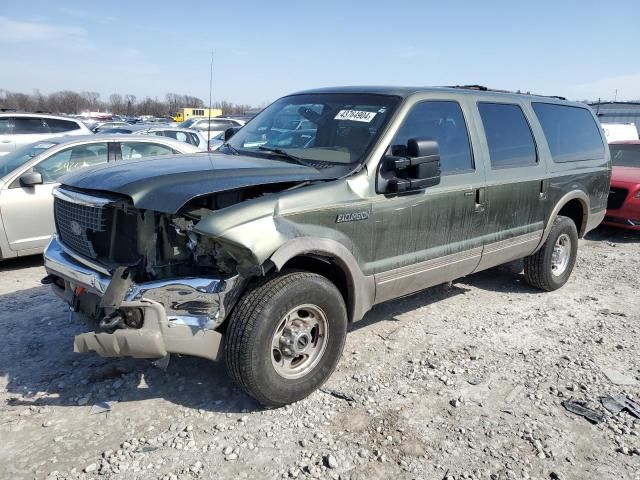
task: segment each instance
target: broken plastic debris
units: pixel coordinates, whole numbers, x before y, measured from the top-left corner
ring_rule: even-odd
[[[152,361],[152,364],[157,367],[164,371],[166,371],[168,367],[170,359],[170,354],[168,354],[156,360]]]
[[[343,400],[345,400],[349,402],[354,402],[357,400],[353,396],[344,392],[326,388],[322,388],[321,390],[322,392]]]
[[[99,402],[91,406],[90,413],[91,415],[95,414],[98,414],[108,412],[112,410],[112,402]]]
[[[621,411],[626,410],[635,417],[640,419],[640,405],[632,400],[631,400],[624,395],[619,394],[617,395],[608,395],[599,398],[604,408],[606,409],[614,415],[618,415]]]
[[[600,413],[585,406],[584,402],[579,402],[571,399],[566,401],[562,402],[562,404],[568,411],[581,416],[585,418],[589,421],[594,424],[598,424],[604,421],[605,418],[603,414]]]

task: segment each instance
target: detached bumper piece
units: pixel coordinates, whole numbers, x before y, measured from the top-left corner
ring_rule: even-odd
[[[110,307],[125,312],[134,310],[141,320],[132,325],[123,324],[112,332],[99,330],[75,336],[74,349],[77,353],[92,351],[106,357],[162,358],[171,352],[217,360],[221,353],[222,335],[215,330],[222,322],[237,299],[242,281],[238,276],[226,279],[214,278],[179,278],[138,284],[125,280],[118,274],[120,269],[110,272],[100,265],[94,265],[87,259],[81,258],[65,247],[55,236],[45,250],[45,268],[47,272],[47,281],[58,295],[70,304],[73,315],[94,324],[87,313],[106,300]]]

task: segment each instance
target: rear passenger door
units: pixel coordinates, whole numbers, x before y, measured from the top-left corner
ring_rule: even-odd
[[[484,214],[476,205],[476,194],[484,185],[484,169],[482,163],[474,162],[474,152],[466,119],[469,107],[454,100],[444,98],[417,102],[410,109],[392,141],[393,146],[405,146],[410,138],[426,138],[436,140],[439,144],[442,173],[441,184],[417,192],[397,195],[379,194],[372,200],[372,216],[374,220],[373,261],[376,283],[376,302],[380,302],[469,274],[474,270],[480,260],[483,242]]]
[[[530,107],[524,103],[491,101],[479,101],[477,104],[478,122],[484,132],[482,146],[487,160],[487,190],[481,194],[479,201],[486,210],[487,220],[482,260],[478,266],[478,270],[484,269],[529,255],[537,246],[543,233],[547,186],[546,173],[546,165],[541,161],[530,123],[525,112],[529,112]]]

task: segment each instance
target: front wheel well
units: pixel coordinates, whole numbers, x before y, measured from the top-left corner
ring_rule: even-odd
[[[323,256],[311,254],[307,254],[290,258],[279,270],[287,270],[298,269],[322,275],[334,284],[341,294],[345,302],[350,321],[353,317],[352,293],[350,292],[348,278],[345,272],[331,259]]]
[[[583,203],[578,199],[575,198],[564,204],[558,213],[559,216],[564,216],[569,218],[575,223],[580,239],[585,233],[588,213]]]

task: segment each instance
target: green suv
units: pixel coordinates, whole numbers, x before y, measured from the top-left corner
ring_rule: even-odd
[[[46,282],[71,305],[73,313],[91,326],[91,331],[75,337],[75,351],[166,360],[171,352],[225,361],[230,374],[242,389],[266,406],[280,406],[302,399],[320,386],[331,374],[339,361],[349,323],[360,320],[373,305],[524,257],[525,277],[532,286],[549,291],[563,286],[574,268],[579,238],[599,224],[605,214],[611,167],[609,150],[596,118],[586,105],[557,98],[492,91],[482,87],[421,88],[351,87],[306,91],[278,99],[241,129],[229,129],[220,152],[136,160],[89,168],[67,176],[53,194],[57,233],[45,251]]]

